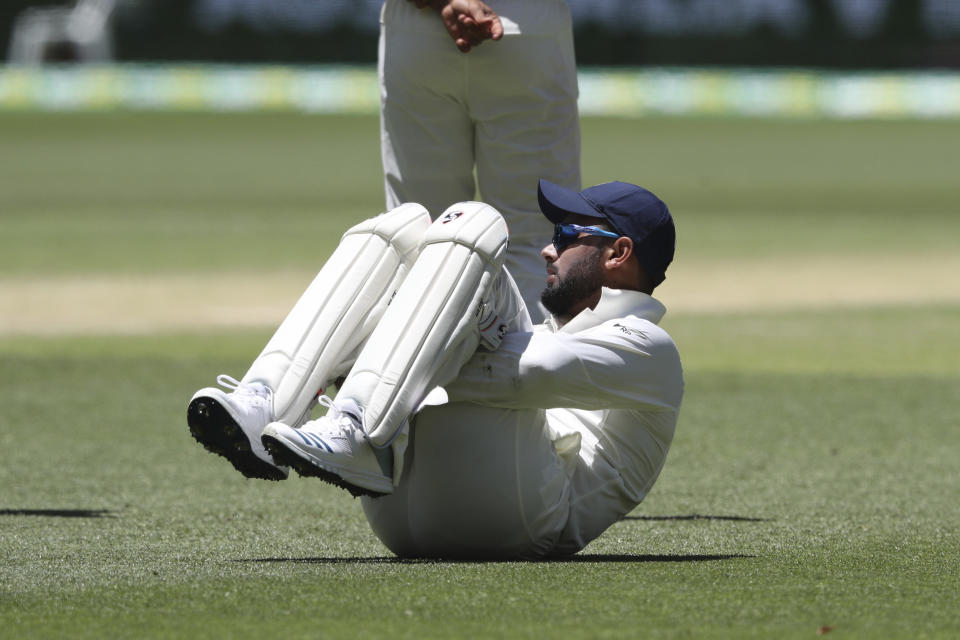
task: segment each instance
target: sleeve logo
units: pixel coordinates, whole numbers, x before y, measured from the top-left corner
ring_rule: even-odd
[[[646,333],[640,330],[630,327],[628,327],[619,323],[615,323],[613,326],[619,329],[622,333],[635,336],[643,339],[647,339],[648,337]]]

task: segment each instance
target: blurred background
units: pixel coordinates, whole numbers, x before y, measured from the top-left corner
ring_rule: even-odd
[[[825,68],[954,68],[960,65],[960,6],[953,0],[568,0],[576,23],[578,58],[583,65],[810,66]],[[0,42],[14,59],[51,61],[114,59],[125,62],[184,61],[286,63],[373,63],[380,0],[94,0],[63,1],[7,0],[0,9]],[[35,36],[28,33],[45,21],[49,34],[43,47],[34,48]]]
[[[577,57],[583,71],[583,109],[585,114],[701,114],[887,116],[956,116],[960,111],[960,89],[956,76],[947,72],[960,68],[960,4],[954,0],[569,0],[575,23]],[[58,1],[7,0],[0,9],[0,49],[11,63],[28,65],[82,62],[124,65],[92,74],[31,72],[7,69],[0,77],[0,108],[42,107],[64,109],[97,107],[250,109],[283,108],[306,111],[375,111],[377,98],[371,74],[375,60],[380,0],[94,0]]]
[[[271,326],[283,313],[345,228],[383,207],[375,60],[381,0],[6,0],[0,7],[0,50],[8,55],[0,76],[0,333],[138,330],[235,325]],[[670,203],[681,226],[680,257],[662,294],[673,310],[718,310],[759,303],[777,307],[960,300],[953,274],[960,270],[954,244],[960,140],[960,5],[956,0],[568,0],[575,22],[583,135],[583,178],[586,185],[617,177],[650,186]],[[221,278],[203,296],[193,290],[199,272]],[[230,294],[234,285],[254,292],[241,301]],[[167,301],[171,297],[194,307],[189,315]]]

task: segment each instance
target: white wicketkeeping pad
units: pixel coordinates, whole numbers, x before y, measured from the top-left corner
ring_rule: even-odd
[[[374,328],[417,257],[422,239],[430,224],[429,213],[419,204],[408,203],[381,215],[358,224],[346,232],[337,248],[283,322],[245,376],[243,382],[259,381],[273,390],[275,419],[296,427],[306,418],[318,392],[347,371],[345,359],[354,352]]]
[[[485,297],[502,266],[507,245],[507,227],[499,213],[487,204],[466,201],[451,207],[427,230],[421,251],[409,274],[361,351],[337,397],[354,398],[364,409],[363,426],[375,447],[394,443],[395,481],[399,478],[399,464],[402,460],[403,443],[394,441],[409,416],[429,389],[442,382],[438,379],[445,375],[452,377],[479,345],[478,317]]]

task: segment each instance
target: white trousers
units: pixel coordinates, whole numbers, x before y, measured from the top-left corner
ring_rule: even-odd
[[[510,228],[511,244],[506,265],[516,281],[535,323],[544,319],[538,300],[544,286],[544,264],[539,253],[552,230],[539,210],[536,193],[540,177],[572,189],[580,189],[580,135],[576,100],[578,93],[570,13],[563,0],[489,0],[504,22],[505,34],[501,41],[488,41],[465,55],[457,50],[435,11],[417,9],[409,0],[386,0],[382,14],[379,53],[379,74],[381,90],[381,148],[388,210],[403,202],[419,202],[435,217],[452,203],[476,198],[500,210]]]
[[[487,407],[465,402],[426,407],[412,419],[403,467],[404,472],[392,495],[362,499],[363,509],[374,533],[390,550],[402,557],[486,558],[497,559],[541,557],[550,553],[567,525],[570,511],[571,470],[565,466],[555,449],[543,410],[518,410]],[[528,332],[533,329],[527,313],[515,313],[523,301],[507,270],[502,270],[490,295],[501,317],[510,319],[509,332]],[[472,357],[472,353],[443,354],[448,361],[434,383],[443,384]]]
[[[374,534],[397,556],[476,559],[538,558],[550,554],[564,530],[570,513],[570,481],[547,433],[543,411],[495,409],[461,402],[426,408],[416,417],[407,451],[407,470],[393,494],[376,499],[362,498],[363,509]]]

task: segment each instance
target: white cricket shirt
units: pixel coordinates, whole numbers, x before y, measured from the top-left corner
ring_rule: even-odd
[[[478,352],[446,388],[450,401],[513,409],[545,409],[548,431],[567,472],[569,484],[569,517],[550,554],[575,553],[642,502],[661,471],[673,436],[684,388],[680,358],[672,338],[657,325],[666,310],[654,297],[635,291],[604,289],[597,308],[584,311],[560,328],[552,317],[529,333],[509,333],[495,352]]]

